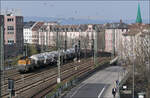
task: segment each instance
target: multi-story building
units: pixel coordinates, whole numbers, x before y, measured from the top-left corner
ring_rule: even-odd
[[[36,22],[34,26],[33,26],[31,30],[32,30],[32,44],[37,45],[39,44],[39,31],[42,26],[44,23],[45,22]]]
[[[32,44],[32,29],[36,22],[31,21],[29,22],[25,22],[24,24],[23,35],[24,39],[24,43]]]
[[[121,49],[120,46],[121,46],[122,38],[125,36],[122,35],[123,33],[128,31],[128,25],[124,23],[123,24],[121,20],[120,23],[116,23],[106,24],[105,35],[105,50],[106,52],[110,52],[114,54],[118,53],[119,49]]]
[[[23,17],[21,16],[16,16],[13,14],[5,14],[7,15],[2,15],[4,18],[4,42],[5,58],[9,57],[16,56],[21,53],[22,53],[23,47]]]
[[[51,28],[57,25],[59,24],[56,22],[45,22],[40,28],[39,33],[38,31],[39,35],[39,40],[38,44],[41,45],[54,46],[55,46],[54,39],[55,41],[56,36],[56,32],[53,32],[55,31]]]
[[[61,43],[61,47],[64,47],[65,45],[65,40],[67,44],[67,47],[71,47],[76,44],[77,44],[80,39],[81,43],[81,48],[86,48],[91,49],[91,46],[93,42],[92,41],[96,39],[96,31],[97,33],[97,44],[98,42],[97,46],[99,50],[101,46],[101,38],[102,38],[100,34],[102,33],[101,30],[103,25],[83,24],[85,25],[52,25],[46,26],[48,25],[43,25],[39,31],[40,31],[39,34],[39,45],[45,45],[52,46],[56,46],[57,42],[57,35],[61,36],[60,37]],[[97,32],[95,28],[95,27],[97,27]]]

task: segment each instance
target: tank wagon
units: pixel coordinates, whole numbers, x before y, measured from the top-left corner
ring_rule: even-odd
[[[37,68],[45,66],[51,66],[56,64],[58,59],[59,54],[58,51],[53,51],[51,52],[47,52],[33,55],[29,57],[23,58],[22,57],[19,61],[18,59],[18,71],[21,72],[26,72],[34,70]],[[76,55],[75,48],[71,48],[69,49],[65,50],[67,51],[61,50],[60,51],[60,57],[64,60],[62,61],[67,60],[72,60],[74,59]]]

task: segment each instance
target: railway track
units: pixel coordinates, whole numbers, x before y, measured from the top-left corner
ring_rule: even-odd
[[[92,69],[88,66],[85,67],[79,70],[79,72],[73,72],[68,76],[63,77],[62,79],[63,83],[65,81],[67,81],[67,79],[73,76],[77,76],[84,75],[82,74],[89,71]],[[50,88],[45,87],[47,88],[43,90],[45,91],[37,93],[37,95],[35,95],[31,98],[40,98],[44,97],[44,95],[53,90],[55,87],[57,83],[56,81],[53,85],[52,84]]]
[[[42,70],[42,71],[36,73],[32,73],[21,75],[19,73],[19,76],[11,78],[15,80],[15,90],[17,91],[18,89],[25,88],[23,87],[30,84],[31,85],[38,81],[39,80],[44,78],[41,78],[42,75],[45,75],[51,77],[51,75],[52,75],[57,72],[57,68],[56,67],[51,69],[46,70]],[[6,84],[3,86],[2,93],[3,91],[2,96],[4,97],[8,95],[8,91],[7,90],[8,84]],[[62,66],[62,70],[61,71],[65,70],[71,67],[74,63],[72,62],[67,64],[66,64]],[[22,79],[23,77],[23,81]],[[23,85],[25,86],[22,86]]]
[[[15,89],[17,97],[14,98],[29,98],[34,95],[38,93],[36,92],[41,92],[41,90],[43,90],[48,87],[51,87],[56,84],[57,72],[57,68],[55,67],[53,68],[52,68],[45,70],[43,69],[39,71],[41,72],[30,73],[22,75],[18,74],[20,75],[17,77],[13,77],[15,81]],[[64,80],[71,76],[76,75],[82,74],[82,72],[86,71],[91,70],[91,66],[93,62],[92,62],[91,58],[86,59],[88,60],[81,60],[80,64],[79,62],[73,62],[66,64],[62,66],[61,67],[61,79]],[[5,90],[7,90],[8,84],[6,83],[3,88],[2,91],[3,92],[2,95],[3,98],[7,98],[8,96],[8,92]],[[40,98],[38,97],[33,97],[36,98]],[[75,69],[77,68],[78,70]],[[78,71],[79,73],[77,73]]]
[[[4,79],[6,79],[5,81],[5,84],[2,86],[4,88],[4,87],[8,87],[8,80],[7,79],[10,78],[13,79],[15,81],[15,83],[18,83],[23,80],[21,80],[23,77],[24,79],[33,77],[34,75],[36,76],[37,75],[37,76],[40,75],[40,74],[45,73],[44,71],[50,72],[49,71],[53,71],[53,69],[54,67],[51,66],[51,67],[46,67],[46,69],[43,68],[38,70],[38,71],[35,72],[32,72],[32,73],[27,73],[27,74],[19,74],[19,71],[18,74],[12,74],[12,75],[8,75],[8,77]],[[65,66],[74,62],[71,62],[63,66]],[[37,74],[35,75],[35,74]],[[16,71],[17,71],[17,70]],[[11,73],[10,73],[11,74]]]
[[[90,72],[88,71],[92,70],[93,64],[93,62],[88,62],[83,65],[85,66],[81,66],[85,68],[82,69],[83,68],[78,68],[81,70],[76,71],[75,73],[73,72],[67,75],[71,75],[69,76],[67,76],[62,79],[62,80],[66,81],[64,80],[70,78],[68,77],[77,76],[81,76],[87,72]],[[51,87],[44,90],[45,91],[47,92],[45,92],[46,93],[42,92],[39,93],[35,96],[31,98],[41,98],[42,97],[49,91],[53,89],[53,88],[52,84]],[[99,63],[101,60],[100,58]],[[48,90],[49,88],[50,90]],[[55,84],[56,86],[56,83]]]
[[[32,96],[37,93],[37,89],[38,91],[39,89],[38,93],[39,92],[47,87],[52,86],[54,84],[56,84],[57,76],[57,72],[56,74],[49,78],[44,78],[46,79],[45,82],[41,81],[39,81],[41,82],[37,84],[34,86],[30,88],[32,89],[28,89],[32,91],[31,95],[29,95],[29,93],[27,92],[30,92],[26,90],[27,93],[23,95],[25,95],[28,94],[28,96],[24,97],[25,98],[31,97]],[[63,80],[68,78],[69,77],[74,75],[75,73],[76,75],[77,70],[76,72],[74,67],[71,68],[66,70],[61,73],[61,79]],[[87,68],[89,68],[89,65],[91,65],[89,60],[89,63],[83,63],[78,66],[78,72],[79,72]]]

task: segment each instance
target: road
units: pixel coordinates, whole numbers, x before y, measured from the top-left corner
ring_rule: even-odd
[[[80,84],[76,87],[69,91],[64,98],[113,98],[112,93],[112,88],[116,86],[116,85],[115,81],[119,78],[121,81],[122,76],[121,72],[123,72],[123,68],[118,66],[112,66],[110,67],[109,67],[98,72],[97,72],[93,75],[85,80]]]

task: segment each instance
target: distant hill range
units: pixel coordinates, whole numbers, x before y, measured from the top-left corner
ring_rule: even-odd
[[[72,18],[62,18],[48,17],[24,17],[24,21],[26,22],[31,21],[46,21],[44,22],[49,21],[58,21],[62,24],[66,24],[64,25],[69,24],[103,24],[108,23],[119,22],[120,20],[121,19],[115,20],[106,20],[92,19],[77,19],[70,17]],[[135,23],[135,20],[123,20],[123,22],[128,24],[133,23]],[[147,24],[149,21],[147,20],[142,20],[144,21],[142,22]]]

